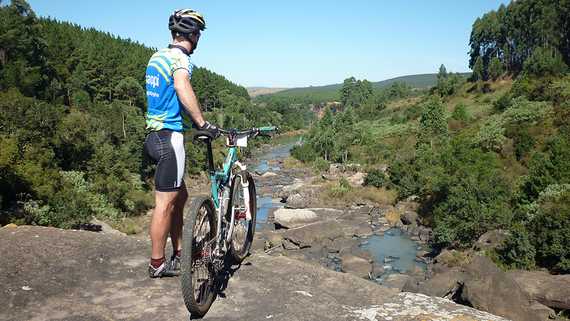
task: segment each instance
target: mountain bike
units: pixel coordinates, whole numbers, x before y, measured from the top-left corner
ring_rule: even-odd
[[[206,314],[215,298],[217,286],[217,275],[223,270],[227,255],[236,263],[241,263],[249,253],[255,230],[256,220],[256,193],[254,181],[244,164],[238,161],[238,148],[247,146],[248,139],[258,136],[269,136],[276,131],[276,127],[271,126],[238,131],[220,129],[220,135],[226,137],[227,155],[221,169],[215,170],[212,149],[212,142],[215,138],[208,133],[199,131],[194,134],[194,139],[204,142],[206,146],[206,155],[211,185],[210,195],[193,199],[189,210],[186,214],[183,235],[183,246],[181,263],[181,282],[184,301],[187,308],[192,316],[200,317]]]

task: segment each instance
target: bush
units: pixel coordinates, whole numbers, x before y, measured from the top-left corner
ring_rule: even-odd
[[[465,105],[466,104],[460,103],[456,105],[454,109],[451,117],[456,120],[465,122],[469,120],[470,118]]]
[[[330,165],[330,163],[320,157],[317,157],[312,163],[312,167],[321,172],[326,171],[329,169]]]
[[[493,107],[495,111],[502,112],[511,106],[512,99],[510,94],[509,93],[505,93],[498,99],[493,103]]]
[[[529,226],[533,236],[533,242],[536,249],[536,261],[541,266],[558,271],[561,273],[570,273],[570,189],[567,184],[565,188],[559,189],[559,193],[553,192],[548,195],[541,195],[539,210]]]
[[[506,138],[504,135],[505,133],[505,129],[503,125],[503,118],[498,115],[494,115],[487,120],[480,129],[475,139],[475,143],[483,149],[487,151],[495,151],[497,152],[501,150],[503,143]]]
[[[555,48],[549,48],[539,47],[534,50],[528,59],[525,60],[523,68],[523,74],[540,77],[551,76],[556,76],[565,73],[569,67],[564,62],[561,54]]]
[[[346,178],[342,177],[339,181],[337,185],[332,187],[329,193],[331,197],[337,198],[341,198],[343,197],[352,190],[352,188]]]
[[[374,169],[370,171],[369,171],[366,176],[364,180],[364,185],[367,186],[373,186],[378,188],[386,186],[388,181],[386,176],[384,172],[380,170]]]
[[[305,143],[301,145],[295,145],[291,150],[291,155],[295,158],[303,162],[308,163],[315,161],[318,155],[317,154],[310,144]]]
[[[513,139],[516,159],[520,161],[524,157],[532,150],[536,143],[536,140],[529,133],[527,127],[514,126],[510,131],[509,129],[507,136]]]
[[[505,241],[505,243],[498,249],[499,259],[508,266],[512,268],[525,269],[532,269],[535,265],[536,250],[532,244],[529,234],[525,227],[519,224],[515,224],[510,230],[510,234]]]

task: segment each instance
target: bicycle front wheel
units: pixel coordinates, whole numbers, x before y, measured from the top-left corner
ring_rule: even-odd
[[[216,295],[215,286],[215,270],[213,264],[213,252],[215,244],[216,232],[216,214],[213,202],[210,197],[198,197],[192,201],[189,212],[187,212],[186,223],[183,232],[183,245],[181,263],[181,285],[185,304],[191,315],[200,317],[206,314],[210,307]]]
[[[232,257],[236,263],[241,263],[249,253],[250,248],[252,243],[255,230],[257,205],[256,204],[256,191],[254,181],[249,172],[243,171],[234,176],[231,186],[231,199],[229,209],[234,217],[234,225],[231,246],[231,253]]]

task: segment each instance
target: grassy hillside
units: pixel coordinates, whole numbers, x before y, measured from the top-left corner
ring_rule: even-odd
[[[280,91],[274,94],[276,96],[292,98],[298,98],[308,96],[314,97],[315,100],[326,101],[335,101],[339,100],[339,91],[343,84],[331,84],[333,85],[319,86],[314,86],[298,88],[294,88]],[[437,81],[437,74],[423,74],[402,76],[372,83],[373,88],[378,89],[385,88],[397,82],[401,82],[405,83],[411,87],[417,89],[425,89],[436,85]],[[470,73],[461,73],[462,76],[469,77]]]

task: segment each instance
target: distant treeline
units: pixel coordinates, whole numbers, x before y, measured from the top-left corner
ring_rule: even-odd
[[[144,89],[144,76],[148,60],[155,50],[136,42],[92,29],[87,29],[74,24],[37,17],[25,0],[13,0],[0,6],[0,224],[15,222],[68,227],[89,221],[93,215],[113,220],[143,212],[151,206],[150,190],[151,168],[142,158],[142,147],[145,135],[146,96]],[[225,127],[246,127],[273,124],[285,129],[302,127],[305,123],[297,118],[303,106],[280,105],[276,106],[270,104],[262,108],[252,103],[246,89],[204,68],[194,68],[192,83],[201,104],[209,119]],[[195,173],[204,168],[203,152],[188,139],[186,148],[189,172]],[[165,29],[165,43],[169,40],[169,32]]]
[[[525,63],[531,72],[536,61],[554,60],[559,63],[551,63],[552,69],[539,71],[547,74],[564,72],[564,66],[570,64],[570,2],[557,0],[522,0],[520,1],[512,1],[508,6],[502,5],[495,11],[490,11],[474,22],[470,38],[470,57],[469,66],[484,79],[491,78],[501,70],[516,75],[525,69]]]

